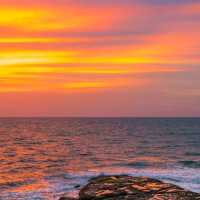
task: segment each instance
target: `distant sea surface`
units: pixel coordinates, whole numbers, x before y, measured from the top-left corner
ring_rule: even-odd
[[[135,176],[146,176],[155,178],[178,185],[193,191],[200,192],[200,118],[90,118],[9,118],[7,119],[0,119],[0,200],[56,200],[64,194],[68,194],[76,197],[78,189],[76,187],[84,185],[92,177],[105,174],[129,174]]]

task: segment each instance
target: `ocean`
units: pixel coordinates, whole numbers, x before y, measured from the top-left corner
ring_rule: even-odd
[[[80,187],[87,183],[89,179],[97,175],[118,174],[129,174],[135,176],[146,176],[151,177],[181,186],[192,191],[200,192],[200,118],[5,118],[0,119],[0,200],[56,200],[65,194],[72,196],[76,196]]]

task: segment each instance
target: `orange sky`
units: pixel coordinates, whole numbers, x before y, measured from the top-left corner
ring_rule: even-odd
[[[0,0],[0,116],[200,116],[199,104],[200,100],[200,36],[200,5],[199,1],[173,0],[164,1],[152,0],[105,0],[99,1],[93,0],[62,0],[56,1],[50,0],[36,1],[26,0]]]

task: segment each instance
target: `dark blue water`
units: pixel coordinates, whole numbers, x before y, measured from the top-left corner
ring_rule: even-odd
[[[16,119],[0,119],[0,199],[3,200],[54,200],[67,193],[73,196],[77,195],[77,189],[74,188],[77,184],[84,185],[89,178],[101,174],[130,174],[136,176],[145,176],[152,177],[176,184],[193,191],[200,192],[200,119],[190,118],[180,119],[176,118],[172,119],[167,118],[153,119],[118,118],[30,118]]]

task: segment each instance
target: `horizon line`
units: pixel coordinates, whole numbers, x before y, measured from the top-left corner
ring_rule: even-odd
[[[0,116],[0,119],[13,118],[200,118],[200,116]]]

